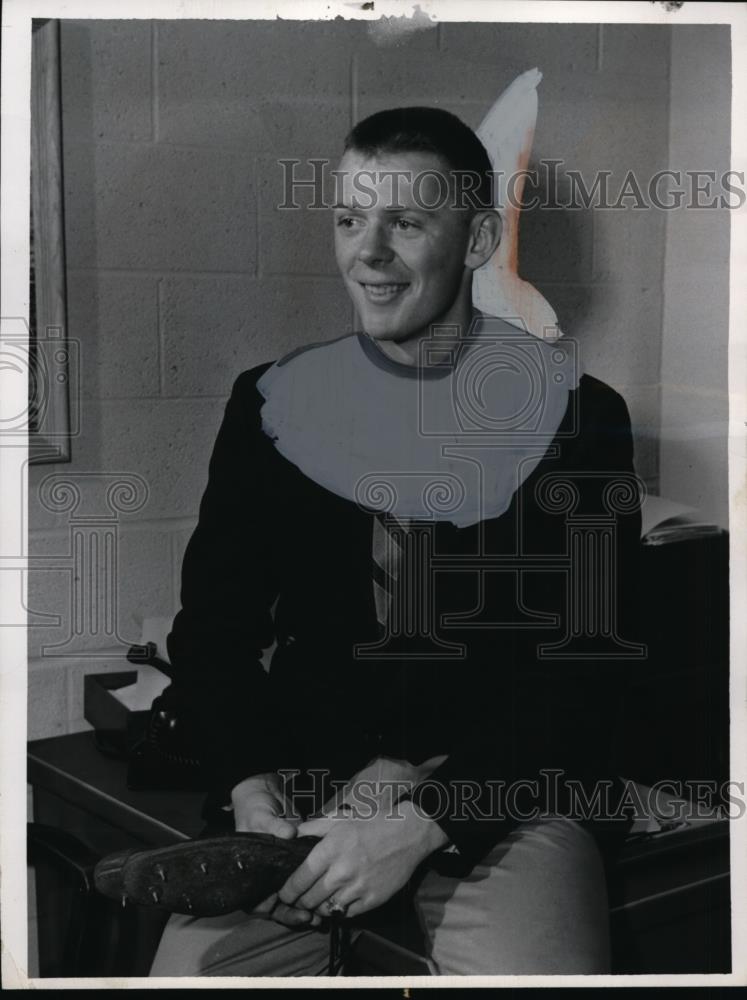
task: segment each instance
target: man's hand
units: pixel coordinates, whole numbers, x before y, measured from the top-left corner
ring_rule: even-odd
[[[423,816],[410,801],[402,801],[393,810],[378,808],[371,817],[325,817],[308,821],[298,827],[299,835],[321,836],[322,840],[287,881],[279,893],[280,903],[311,912],[320,907],[322,915],[328,915],[328,908],[321,906],[333,897],[336,904],[346,907],[346,916],[354,917],[381,905],[404,885],[422,860],[447,842],[448,838],[435,821]]]
[[[278,893],[275,893],[266,900],[256,906],[251,912],[289,927],[317,927],[321,922],[321,917],[306,910],[287,905],[279,901]]]
[[[297,835],[300,818],[292,812],[291,805],[283,794],[279,777],[275,774],[267,773],[247,778],[233,788],[232,795],[236,830],[240,832],[252,832],[270,834],[283,839],[291,839]],[[276,892],[252,911],[290,927],[317,925],[320,921],[319,917],[305,910],[286,905],[280,901]]]
[[[290,839],[296,836],[300,818],[293,813],[291,805],[282,792],[279,777],[271,772],[247,778],[234,787],[231,794],[236,830],[240,832],[252,832],[270,834],[283,839]]]

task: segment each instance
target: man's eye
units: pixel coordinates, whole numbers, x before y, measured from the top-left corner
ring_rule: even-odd
[[[406,231],[415,230],[419,228],[417,224],[407,219],[401,218],[396,220],[395,225],[400,231]]]
[[[352,217],[343,216],[337,219],[336,224],[339,228],[351,229],[357,224],[358,220]]]

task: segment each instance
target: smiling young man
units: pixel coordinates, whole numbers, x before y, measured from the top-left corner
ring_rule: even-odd
[[[492,257],[502,228],[490,194],[490,162],[474,133],[455,117],[438,109],[412,108],[379,112],[352,129],[340,164],[334,216],[336,259],[360,320],[361,331],[304,348],[238,378],[215,448],[197,528],[185,553],[181,609],[169,639],[169,653],[199,719],[215,804],[232,808],[236,830],[321,839],[281,890],[253,912],[208,919],[172,917],[153,967],[152,975],[311,975],[325,972],[328,916],[342,913],[355,926],[403,889],[414,901],[433,974],[598,973],[608,969],[607,913],[602,863],[592,816],[576,816],[567,792],[540,786],[547,773],[568,775],[590,802],[609,776],[609,726],[619,695],[609,648],[624,649],[623,625],[610,610],[601,671],[586,645],[579,659],[567,647],[570,607],[563,581],[582,571],[566,564],[566,515],[552,484],[580,472],[577,505],[593,517],[613,477],[633,475],[628,416],[622,399],[593,378],[576,379],[571,355],[472,308],[472,275]],[[615,594],[626,588],[621,565],[638,540],[638,506],[631,502],[616,514],[612,542]],[[269,674],[259,658],[276,638]],[[561,655],[550,661],[537,652],[542,641]]]
[[[435,152],[376,152],[372,138],[370,147],[347,149],[336,175],[342,202],[335,209],[335,243],[337,263],[366,335],[389,357],[405,364],[418,364],[421,342],[432,339],[434,326],[449,328],[465,338],[474,316],[471,298],[472,273],[489,259],[497,245],[501,230],[500,216],[490,206],[488,181],[483,182],[486,208],[480,209],[476,198],[460,194],[451,165]],[[369,180],[362,194],[357,192],[361,176]],[[359,129],[366,143],[365,122]]]

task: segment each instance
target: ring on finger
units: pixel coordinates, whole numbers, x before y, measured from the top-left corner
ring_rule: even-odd
[[[349,904],[344,904],[337,901],[334,897],[330,897],[325,903],[329,916],[344,917],[347,911]]]

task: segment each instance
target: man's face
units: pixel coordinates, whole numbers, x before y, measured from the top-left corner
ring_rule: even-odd
[[[436,154],[414,152],[371,157],[350,149],[340,163],[338,179],[338,204],[335,210],[335,243],[337,263],[366,333],[374,339],[401,342],[428,330],[433,323],[448,325],[469,301],[470,285],[465,263],[469,237],[469,214],[451,207],[453,200],[448,168]],[[444,180],[440,182],[432,175],[437,172]]]

